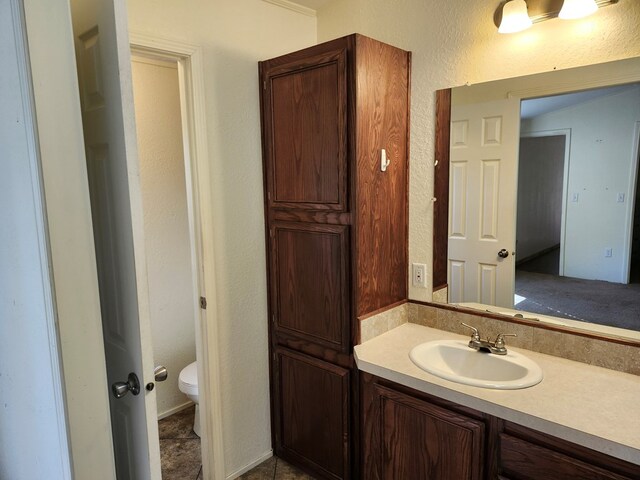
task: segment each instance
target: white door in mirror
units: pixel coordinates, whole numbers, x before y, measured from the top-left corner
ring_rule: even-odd
[[[421,344],[413,348],[409,354],[410,358],[418,367],[438,377],[458,383],[485,388],[506,390],[528,388],[541,382],[544,374],[538,364],[520,353],[510,351],[505,355],[498,355],[476,351],[468,347],[467,342],[460,340],[439,340]]]
[[[476,104],[452,106],[451,115],[450,178],[450,215],[448,249],[449,301],[453,303],[472,302],[512,308],[514,300],[515,257],[508,253],[515,250],[517,172],[519,143],[520,105],[518,98]]]

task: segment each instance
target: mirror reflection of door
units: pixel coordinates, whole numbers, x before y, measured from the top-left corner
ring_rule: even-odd
[[[635,208],[640,120],[640,84],[630,84],[523,101],[518,125],[520,141],[516,150],[517,178],[508,174],[503,157],[485,141],[487,121],[496,115],[488,106],[497,102],[452,106],[449,241],[449,301],[456,303],[477,303],[572,319],[601,322],[610,308],[628,303],[629,293],[640,293],[632,283],[640,278],[640,248],[631,246],[640,244],[640,209]],[[499,211],[511,202],[517,206],[517,222],[496,218],[503,223],[498,230],[511,230],[515,240],[514,245],[507,248],[516,252],[510,280],[486,274],[498,271],[509,263],[479,258],[480,245],[486,245],[495,240],[484,233],[488,211],[486,199],[496,198]],[[632,328],[639,309],[635,306],[616,316],[614,326]],[[494,191],[486,173],[499,157],[497,170],[500,184]],[[505,130],[501,143],[507,143]],[[513,201],[507,194],[514,191]],[[490,196],[483,190],[489,186]]]
[[[515,309],[579,320],[596,321],[612,308],[624,304],[630,292],[626,287],[630,279],[638,150],[637,122],[640,114],[640,85],[632,84],[523,101],[522,108],[519,166]],[[617,316],[615,325],[630,328],[638,314],[637,309],[624,310]]]
[[[476,104],[454,106],[451,111],[450,180],[448,262],[449,301],[456,303],[475,302],[509,308],[513,307],[514,283],[515,216],[520,103],[516,98]]]

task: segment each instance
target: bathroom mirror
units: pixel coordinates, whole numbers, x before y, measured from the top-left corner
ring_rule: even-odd
[[[503,315],[522,317],[559,326],[640,340],[640,206],[637,202],[638,164],[640,137],[640,57],[613,62],[465,86],[437,92],[436,148],[434,222],[434,300]]]

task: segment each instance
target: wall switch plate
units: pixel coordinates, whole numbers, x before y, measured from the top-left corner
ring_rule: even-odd
[[[578,202],[579,198],[579,194],[577,193],[573,193],[572,196],[572,200],[570,201],[574,202]]]
[[[624,203],[625,195],[625,194],[621,192],[617,194],[617,202],[620,203]]]
[[[604,249],[604,256],[607,257],[612,257],[612,248],[608,247]]]
[[[412,282],[413,286],[417,287],[426,288],[426,264],[414,263],[412,265]]]

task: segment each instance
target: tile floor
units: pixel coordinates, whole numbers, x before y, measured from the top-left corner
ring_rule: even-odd
[[[263,462],[238,478],[240,480],[314,480],[314,478],[303,472],[279,458],[274,456]]]
[[[202,479],[201,463],[200,438],[192,431],[195,406],[194,406],[158,421],[160,445],[162,480],[198,480]]]
[[[200,443],[200,438],[192,431],[194,411],[194,406],[184,410],[159,421],[159,432],[161,455],[162,480],[202,480],[202,473]],[[238,478],[242,480],[313,480],[313,478],[279,458],[271,457]]]

